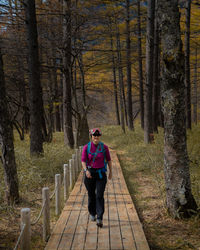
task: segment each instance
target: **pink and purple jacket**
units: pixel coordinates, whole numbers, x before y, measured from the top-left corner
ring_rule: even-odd
[[[87,145],[88,147],[87,143],[83,148],[81,160],[83,162],[87,162],[87,166],[91,166],[93,168],[99,169],[104,167],[104,154],[102,153],[98,153],[93,164],[93,155],[89,154],[87,156]],[[107,145],[104,144],[105,153],[106,159],[107,162],[111,160],[110,153]],[[93,142],[91,142],[91,146],[90,151],[91,153],[95,153],[97,148],[97,144],[96,146]]]

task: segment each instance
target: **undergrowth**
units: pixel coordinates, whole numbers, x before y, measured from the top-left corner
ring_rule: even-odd
[[[37,218],[42,206],[42,187],[49,187],[51,196],[53,192],[55,184],[55,174],[61,174],[63,177],[63,164],[68,162],[72,157],[74,151],[65,146],[64,143],[63,133],[55,132],[52,143],[44,143],[43,147],[44,149],[44,157],[30,157],[30,145],[29,136],[26,134],[25,140],[21,141],[17,133],[15,133],[15,155],[17,166],[18,178],[19,182],[20,204],[8,207],[4,198],[4,177],[3,168],[0,162],[0,219],[1,223],[0,228],[0,248],[5,249],[13,249],[20,231],[19,227],[20,223],[20,208],[27,207],[31,208],[31,221],[33,221]],[[41,220],[37,225],[32,227],[32,249],[44,249],[44,243],[42,239],[42,225]],[[54,202],[51,202],[51,221],[54,222],[57,218],[55,214]]]
[[[165,190],[163,152],[163,129],[159,129],[159,133],[154,135],[154,143],[147,145],[144,142],[144,132],[136,122],[134,131],[130,131],[127,129],[124,135],[120,126],[108,126],[103,129],[103,140],[112,148],[117,151],[129,191],[135,204],[141,220],[143,221],[144,227],[151,249],[197,249],[200,245],[198,236],[200,231],[199,224],[200,220],[198,215],[188,220],[176,221],[171,218],[168,214],[165,205]],[[190,159],[190,169],[192,192],[196,201],[198,206],[200,207],[200,143],[200,126],[194,126],[192,131],[188,131],[188,138],[187,142],[189,159]],[[186,240],[189,234],[191,236],[189,240]],[[178,233],[173,233],[176,229]]]

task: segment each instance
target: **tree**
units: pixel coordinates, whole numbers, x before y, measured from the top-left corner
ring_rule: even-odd
[[[1,52],[1,48],[0,50],[0,104],[0,144],[2,153],[1,158],[4,169],[5,178],[6,194],[7,202],[8,204],[12,204],[15,202],[19,202],[18,178],[17,175],[17,168],[15,160],[14,146],[13,141],[13,134],[12,123],[9,114],[8,106],[6,97],[6,93],[5,82],[3,64],[3,60]]]
[[[194,84],[193,93],[193,121],[197,126],[197,106],[198,102],[197,93],[197,70],[198,64],[197,66],[198,62],[197,57],[198,52],[196,51],[198,51],[196,47],[195,52],[195,58],[194,73],[194,79],[193,86]]]
[[[44,138],[43,136],[42,129],[45,125],[44,117],[43,100],[43,96],[40,78],[40,64],[39,59],[38,42],[37,23],[36,19],[35,0],[25,0],[24,2],[26,18],[27,37],[28,45],[28,52],[29,58],[28,62],[29,74],[30,98],[30,151],[31,155],[38,155],[43,153],[43,142]]]
[[[154,22],[155,4],[155,0],[148,0],[147,15],[147,24],[146,45],[146,74],[145,95],[145,99],[144,120],[144,142],[149,144],[152,140],[153,127],[152,120],[152,96],[153,68],[153,63],[154,43]]]
[[[131,49],[130,30],[130,12],[129,8],[130,4],[130,0],[126,0],[126,55],[127,73],[127,106],[128,122],[128,126],[129,130],[133,130],[133,120],[132,101],[132,96],[131,71],[131,59],[130,61],[131,55]]]
[[[184,54],[182,49],[182,45],[180,27],[180,15],[178,7],[178,0],[168,0],[170,1],[158,0],[160,17],[160,27],[162,39],[162,45],[163,49],[162,54],[162,100],[163,98],[162,106],[164,114],[164,168],[166,191],[166,205],[169,212],[174,218],[187,217],[191,215],[191,211],[197,209],[197,205],[192,195],[191,190],[189,167],[189,161],[187,152],[186,137],[186,127],[184,85]]]
[[[191,0],[187,0],[186,3],[186,23],[185,42],[185,76],[186,94],[186,114],[187,128],[190,129],[191,129],[191,93],[190,74],[190,20],[191,4]]]
[[[121,110],[120,114],[121,122],[121,126],[124,133],[125,133],[125,107],[124,92],[123,74],[122,64],[121,53],[121,49],[120,36],[118,24],[116,24],[116,30],[117,28],[116,34],[117,52],[117,60],[118,70],[119,88],[120,106],[120,110]]]
[[[143,74],[142,57],[142,52],[141,35],[141,30],[140,9],[140,0],[137,0],[137,23],[138,43],[137,41],[138,49],[138,55],[139,73],[139,81],[140,99],[140,113],[141,127],[144,128],[144,102],[143,79]]]
[[[65,144],[69,146],[71,148],[73,148],[74,144],[73,132],[72,123],[72,101],[71,92],[72,86],[71,69],[72,65],[71,64],[71,0],[64,0],[63,3],[63,46],[64,44],[63,53],[63,84],[63,116],[64,136],[64,140]]]
[[[154,26],[154,54],[153,73],[153,96],[152,109],[152,113],[153,131],[157,133],[158,133],[159,114],[160,112],[160,92],[159,73],[160,68],[159,66],[160,62],[159,53],[160,52],[159,47],[159,40],[160,42],[159,35],[158,25],[157,10],[157,0],[156,3],[155,13]]]

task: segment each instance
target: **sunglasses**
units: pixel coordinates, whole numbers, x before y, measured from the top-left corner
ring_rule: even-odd
[[[93,134],[94,137],[99,137],[101,135],[97,134]]]

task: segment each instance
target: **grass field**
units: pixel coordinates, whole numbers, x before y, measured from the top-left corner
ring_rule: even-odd
[[[109,126],[102,128],[103,133],[102,140],[110,147],[117,151],[125,178],[131,195],[136,207],[141,220],[144,226],[145,233],[151,249],[161,249],[165,250],[172,249],[200,249],[200,220],[199,215],[187,220],[173,220],[167,213],[165,206],[165,189],[163,171],[163,132],[160,128],[159,134],[155,135],[155,142],[150,145],[145,145],[143,141],[143,132],[140,127],[136,123],[135,131],[131,132],[127,130],[125,135],[119,126]],[[52,143],[48,144],[44,144],[44,157],[36,158],[30,158],[29,151],[29,140],[28,135],[24,141],[20,141],[18,135],[15,133],[15,150],[18,169],[18,175],[20,187],[20,195],[22,200],[20,204],[16,206],[7,206],[4,200],[4,187],[2,166],[0,164],[0,245],[0,249],[13,249],[20,231],[20,209],[23,207],[30,207],[32,221],[36,218],[41,208],[41,191],[42,187],[48,186],[52,194],[54,187],[54,177],[56,173],[62,173],[63,169],[63,164],[68,162],[72,155],[73,151],[63,145],[63,133],[55,133]],[[190,167],[192,187],[193,193],[197,203],[200,207],[200,139],[200,127],[196,126],[188,134],[188,149],[190,160]],[[42,226],[41,221],[37,225],[32,227],[32,249],[44,249],[44,244],[42,241]],[[54,208],[52,205],[51,210],[51,220],[53,225],[57,219],[54,213]]]

